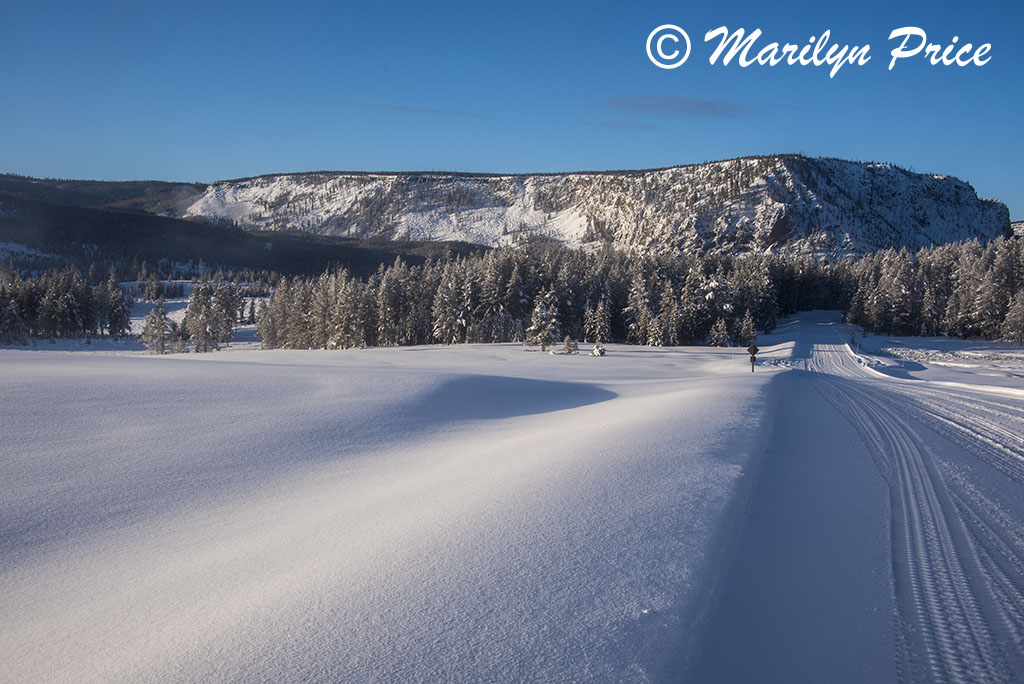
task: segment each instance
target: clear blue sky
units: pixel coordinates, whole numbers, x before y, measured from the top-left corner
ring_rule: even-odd
[[[316,170],[442,170],[512,172],[649,168],[779,151],[898,163],[918,171],[952,174],[971,182],[981,195],[1006,201],[1014,219],[1024,219],[1022,112],[1024,108],[1024,13],[1019,2],[904,3],[875,0],[845,3],[749,2],[436,2],[149,3],[133,2],[6,3],[0,60],[0,170],[38,176],[113,179],[213,180],[274,172]],[[772,41],[801,43],[829,28],[835,43],[871,44],[872,61],[864,67],[845,67],[831,80],[826,68],[709,66],[704,32],[722,25],[765,31],[758,47]],[[905,25],[920,26],[934,42],[992,43],[991,61],[984,67],[931,67],[920,57],[887,71],[890,30]],[[669,22],[687,29],[694,46],[689,62],[675,70],[658,69],[646,58],[645,40],[652,29]]]

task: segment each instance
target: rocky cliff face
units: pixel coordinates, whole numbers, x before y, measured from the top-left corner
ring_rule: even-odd
[[[830,255],[861,253],[892,246],[911,248],[973,238],[989,239],[1011,233],[1008,211],[1001,202],[979,199],[972,186],[956,178],[913,173],[894,166],[787,155],[740,159],[648,171],[522,175],[475,175],[432,173],[311,173],[267,176],[214,183],[175,215],[200,218],[256,230],[297,231],[341,236],[425,240],[457,240],[499,246],[541,236],[576,245],[609,243],[629,249],[657,251],[799,251]]]

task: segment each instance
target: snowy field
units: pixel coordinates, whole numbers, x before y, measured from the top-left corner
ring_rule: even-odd
[[[887,340],[870,336],[858,355],[835,314],[816,313],[783,322],[776,334],[763,339],[755,374],[741,349],[610,347],[606,358],[541,354],[511,344],[334,351],[260,351],[243,342],[217,354],[149,356],[129,344],[61,345],[0,350],[0,682],[381,681],[1020,682],[1024,674],[1024,362],[1008,357],[955,367],[891,356]],[[928,349],[927,342],[906,338],[903,347]]]

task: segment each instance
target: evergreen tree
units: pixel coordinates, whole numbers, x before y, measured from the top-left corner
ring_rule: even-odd
[[[210,317],[210,329],[217,343],[228,343],[233,334],[235,314],[239,307],[239,298],[236,289],[224,281],[219,281],[212,294]]]
[[[588,312],[586,315],[585,336],[596,343],[602,343],[608,341],[610,337],[610,320],[609,309],[603,296],[598,299],[596,307],[588,307]]]
[[[9,302],[4,307],[2,298],[0,298],[0,344],[13,345],[28,345],[28,329],[21,317],[17,307],[13,301]]]
[[[757,332],[754,319],[749,309],[745,313],[741,326],[739,340],[741,345],[748,346],[755,344],[757,336]]]
[[[1001,333],[1004,340],[1024,346],[1024,289],[1021,289],[1013,298],[1008,308],[1006,316],[1002,324]]]
[[[465,298],[459,276],[453,264],[449,263],[443,271],[432,308],[433,316],[433,335],[435,339],[443,344],[453,344],[465,341],[465,335],[468,313],[465,308]]]
[[[729,345],[729,340],[727,324],[724,318],[718,318],[712,327],[710,333],[709,343],[713,346],[720,347],[725,347]]]
[[[679,316],[680,320],[680,343],[685,344],[701,344],[707,339],[712,323],[708,295],[704,290],[699,269],[694,268],[689,271],[680,296]]]
[[[40,335],[48,339],[52,342],[58,337],[62,328],[64,303],[57,278],[53,277],[49,281],[39,304],[38,327]]]
[[[671,281],[666,279],[659,302],[659,311],[657,319],[657,332],[660,346],[678,346],[680,342],[679,330],[680,326],[680,312],[677,297]]]
[[[111,268],[106,286],[107,302],[106,308],[108,333],[116,339],[120,339],[130,331],[131,325],[131,302],[116,277],[115,270]]]
[[[270,349],[277,348],[279,344],[279,336],[276,318],[272,315],[270,306],[266,300],[263,300],[255,316],[255,321],[257,332],[261,340],[261,347],[265,349]],[[269,300],[273,302],[280,292],[280,287]]]
[[[144,297],[145,301],[154,302],[159,298],[163,296],[163,286],[155,273],[150,273],[146,281]]]
[[[188,338],[192,344],[195,351],[201,353],[212,351],[218,349],[215,327],[211,287],[208,282],[202,282],[193,287],[186,309],[183,325]]]
[[[550,290],[546,290],[537,297],[531,318],[531,324],[526,333],[526,346],[540,346],[542,352],[547,351],[547,346],[553,343],[559,336],[560,327],[558,322],[557,313],[558,308],[554,293]]]
[[[649,336],[653,317],[650,310],[646,285],[641,276],[635,274],[629,293],[628,304],[623,313],[626,321],[628,341],[635,344],[646,344]]]
[[[166,343],[169,330],[169,323],[164,303],[163,297],[159,297],[155,306],[144,320],[143,330],[139,338],[145,345],[149,351],[162,355],[166,353]]]
[[[383,273],[376,294],[376,300],[378,316],[378,341],[381,346],[396,346],[407,342],[404,324],[407,313],[405,303],[406,280],[407,272],[403,262],[396,258],[395,264]]]

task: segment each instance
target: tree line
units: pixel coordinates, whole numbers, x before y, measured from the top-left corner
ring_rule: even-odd
[[[75,267],[53,270],[37,276],[24,276],[0,264],[0,344],[27,344],[29,338],[43,338],[53,340],[60,338],[85,338],[104,335],[120,338],[129,333],[131,325],[131,297],[121,286],[112,269],[107,279],[94,285]]]
[[[753,253],[742,255],[645,255],[607,249],[588,251],[543,242],[410,266],[400,259],[363,280],[338,267],[313,278],[279,278],[276,283],[244,274],[217,274],[194,283],[181,326],[168,318],[162,297],[183,295],[183,285],[167,283],[143,270],[136,293],[159,303],[144,323],[143,341],[154,351],[213,351],[230,340],[236,322],[255,322],[265,348],[301,349],[520,341],[545,347],[566,337],[572,340],[666,346],[702,344],[747,346],[759,332],[771,332],[778,318],[809,309],[844,309],[848,321],[873,332],[901,335],[942,335],[1004,339],[1024,344],[1024,241],[1001,237],[985,245],[976,241],[931,247],[914,252],[890,249],[855,259],[827,262],[804,255]],[[54,339],[108,334],[119,338],[130,330],[131,294],[121,287],[112,271],[105,281],[71,267],[29,277],[0,266],[0,343],[23,343],[30,337]]]
[[[891,249],[858,258],[829,262],[802,255],[754,253],[742,255],[647,255],[608,250],[590,252],[547,243],[495,250],[447,261],[410,266],[399,260],[363,281],[339,268],[315,278],[283,279],[257,314],[257,325],[265,348],[341,348],[444,343],[522,341],[545,346],[563,337],[592,342],[618,342],[657,346],[750,344],[758,332],[771,332],[778,317],[809,309],[841,309],[849,321],[875,333],[1003,339],[1024,344],[1024,243],[1017,238],[1000,238],[987,244],[974,241],[925,248],[915,252]]]
[[[999,238],[985,245],[975,241],[924,248],[915,253],[891,249],[863,257],[849,263],[849,269],[856,286],[848,306],[847,320],[870,331],[892,335],[945,335],[966,338],[1002,339],[1024,345],[1024,242],[1016,238]]]
[[[411,267],[400,260],[363,281],[338,268],[316,277],[283,279],[257,313],[257,326],[265,348],[322,349],[443,343],[522,341],[547,344],[562,337],[593,342],[621,342],[658,346],[743,343],[759,330],[770,333],[779,317],[804,309],[834,307],[848,301],[852,283],[846,266],[819,262],[811,258],[752,253],[741,257],[641,255],[606,249],[594,253],[543,242]]]

